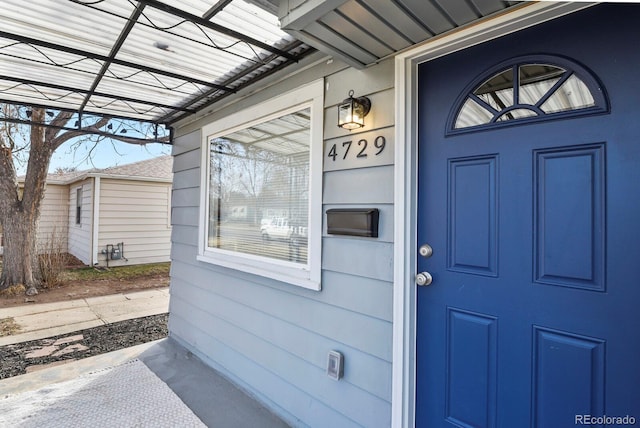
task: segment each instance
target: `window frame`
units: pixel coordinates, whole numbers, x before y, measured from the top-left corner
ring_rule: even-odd
[[[446,123],[445,136],[469,133],[499,128],[503,128],[553,120],[610,113],[610,105],[607,93],[603,84],[593,72],[577,62],[569,58],[553,55],[542,54],[538,55],[529,55],[513,58],[496,65],[484,71],[469,83],[458,96],[452,106]],[[589,91],[594,100],[594,106],[571,110],[547,113],[514,120],[502,121],[497,121],[460,128],[455,127],[456,120],[470,94],[482,84],[500,72],[510,68],[515,69],[530,64],[546,64],[562,68],[570,75],[574,75],[579,78]],[[499,113],[504,114],[505,109]]]
[[[75,223],[76,225],[81,227],[82,225],[82,210],[83,200],[82,202],[83,196],[83,186],[80,186],[76,188],[76,204]]]
[[[201,159],[200,210],[197,260],[203,262],[276,280],[316,291],[321,290],[322,221],[323,141],[324,99],[324,83],[321,79],[294,90],[216,120],[202,127]],[[253,125],[277,118],[305,108],[310,108],[309,186],[308,249],[307,263],[303,264],[242,253],[207,246],[209,207],[209,182],[210,164],[209,141],[213,138],[235,132]]]

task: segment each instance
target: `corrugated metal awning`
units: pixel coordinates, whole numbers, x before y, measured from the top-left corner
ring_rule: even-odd
[[[297,38],[357,68],[361,68],[379,61],[412,46],[503,11],[523,2],[507,0],[307,0],[287,3],[288,7],[281,17],[282,28]]]
[[[221,99],[302,58],[314,50],[281,30],[276,16],[277,6],[269,0],[182,0],[178,2],[147,0],[4,0],[0,19],[0,102],[72,111],[81,114],[115,117],[161,124],[171,124]]]

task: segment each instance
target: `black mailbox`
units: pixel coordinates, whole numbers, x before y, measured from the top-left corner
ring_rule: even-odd
[[[379,209],[375,208],[352,208],[348,209],[330,209],[326,211],[327,215],[327,234],[369,237],[378,237]]]

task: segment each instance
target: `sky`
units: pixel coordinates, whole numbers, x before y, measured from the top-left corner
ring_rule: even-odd
[[[79,147],[75,149],[73,147],[74,141],[68,141],[57,149],[53,154],[48,172],[53,172],[59,167],[75,167],[79,170],[83,170],[95,168],[99,169],[104,168],[132,163],[153,158],[171,153],[171,146],[166,144],[152,143],[143,146],[125,143],[115,140],[108,140],[100,141],[91,155],[89,151],[93,144],[83,144]]]
[[[144,146],[126,143],[116,140],[106,139],[97,144],[93,152],[89,153],[94,143],[85,143],[74,149],[75,140],[71,140],[63,144],[53,153],[48,171],[52,173],[58,168],[75,168],[79,170],[85,170],[95,168],[99,169],[127,164],[162,156],[171,153],[171,146],[166,144],[150,143]],[[22,175],[26,174],[26,164],[16,164],[17,175]]]

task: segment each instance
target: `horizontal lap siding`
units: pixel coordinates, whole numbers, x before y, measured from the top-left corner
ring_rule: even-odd
[[[384,427],[390,425],[391,405],[393,205],[393,167],[389,165],[358,170],[336,171],[324,174],[323,210],[341,207],[374,207],[381,210],[380,238],[337,237],[327,234],[323,224],[322,290],[318,292],[202,262],[196,260],[199,229],[201,134],[196,131],[177,138],[174,145],[174,164],[170,334],[211,365],[254,394],[291,423],[300,426],[349,426]],[[339,350],[345,357],[344,377],[338,383],[326,376],[326,360],[329,350]],[[389,98],[393,69],[385,64],[390,73],[376,97]],[[329,97],[325,102],[327,112],[334,113],[335,106]],[[365,80],[357,83],[356,94],[362,94],[359,84],[371,88]],[[341,80],[341,74],[328,78],[330,88],[332,79]],[[345,72],[352,81],[360,76]],[[388,186],[370,184],[388,181]],[[325,122],[325,130],[336,124]],[[351,180],[369,182],[351,184]]]
[[[69,202],[70,204],[69,187],[64,185],[47,184],[40,208],[40,215],[37,235],[39,252],[68,252]],[[0,256],[2,253],[2,229],[0,226]]]
[[[171,229],[169,223],[170,183],[163,183],[128,180],[122,180],[102,178],[100,182],[100,201],[98,251],[98,260],[101,265],[106,264],[106,256],[100,252],[105,249],[108,244],[116,245],[120,242],[124,243],[124,256],[127,260],[109,260],[109,266],[162,262],[169,261]]]
[[[40,251],[68,252],[68,241],[67,237],[68,227],[69,203],[69,186],[47,184],[44,197],[41,204],[41,211],[38,229],[38,243]]]
[[[86,264],[90,264],[91,258],[92,232],[93,212],[93,179],[87,179],[82,182],[71,184],[68,188],[68,204],[69,208],[68,213],[68,243],[69,253],[73,255]],[[77,189],[81,187],[82,190],[81,223],[76,225],[76,201]]]

